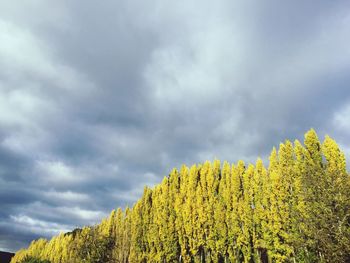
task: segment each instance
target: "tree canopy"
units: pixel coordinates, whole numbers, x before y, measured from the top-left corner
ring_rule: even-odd
[[[242,160],[235,164],[222,163],[218,160],[188,167],[183,165],[180,170],[175,169],[158,185],[153,188],[145,187],[142,197],[130,208],[115,210],[99,224],[56,236],[50,240],[40,239],[32,242],[28,248],[19,250],[13,258],[11,263],[30,262],[50,262],[54,263],[107,262],[133,263],[140,262],[187,262],[200,263],[207,262],[222,263],[313,262],[350,262],[350,177],[346,170],[345,156],[335,141],[327,135],[322,143],[313,129],[305,134],[304,143],[286,141],[272,150],[267,167],[260,158],[255,164],[245,164]]]

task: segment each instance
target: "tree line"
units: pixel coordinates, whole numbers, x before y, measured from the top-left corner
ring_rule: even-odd
[[[273,148],[266,167],[260,158],[254,164],[245,164],[242,160],[235,164],[222,163],[218,160],[188,167],[184,165],[180,170],[175,169],[158,185],[153,188],[145,187],[142,197],[130,208],[115,210],[99,224],[56,236],[50,240],[40,239],[32,242],[29,247],[18,251],[11,263],[38,262],[65,263],[96,262],[144,263],[148,262],[231,263],[333,262],[350,262],[350,177],[346,170],[345,156],[335,141],[327,136],[321,144],[314,129],[305,134],[304,144],[298,141],[281,143],[278,149]]]

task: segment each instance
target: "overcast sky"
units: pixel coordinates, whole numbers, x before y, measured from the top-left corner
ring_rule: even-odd
[[[31,240],[42,236],[46,237],[99,221],[116,207],[130,205],[141,195],[144,186],[157,184],[174,168],[216,158],[233,162],[238,160],[255,161],[258,156],[266,158],[273,146],[286,139],[302,139],[305,132],[311,127],[315,128],[321,138],[327,133],[335,138],[350,158],[350,1],[342,1],[282,1],[278,0],[206,1],[179,0],[175,1],[153,0],[90,1],[2,0],[0,4],[0,250],[14,251],[29,244]]]

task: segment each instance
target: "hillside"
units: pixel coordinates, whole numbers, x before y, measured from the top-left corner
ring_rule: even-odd
[[[195,165],[191,167],[182,166],[179,171],[175,169],[158,185],[151,189],[146,187],[142,196],[132,208],[118,209],[96,226],[87,227],[54,237],[50,240],[40,239],[32,242],[28,248],[18,251],[11,262],[63,262],[67,263],[86,262],[230,262],[350,262],[350,177],[346,170],[345,157],[334,140],[327,136],[321,144],[314,129],[305,134],[304,143],[286,141],[271,152],[268,167],[259,158],[254,165],[240,161],[236,164],[222,163],[218,160]]]
[[[14,255],[14,253],[12,253],[0,251],[0,262],[3,263],[8,263],[12,260],[11,259]]]

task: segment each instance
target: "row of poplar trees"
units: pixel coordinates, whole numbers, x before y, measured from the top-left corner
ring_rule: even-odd
[[[54,263],[97,262],[121,262],[125,263],[150,262],[199,262],[236,262],[254,263],[265,262],[350,262],[350,177],[346,170],[345,157],[334,140],[327,136],[321,144],[314,129],[305,134],[304,146],[298,141],[281,143],[278,150],[273,149],[269,159],[268,167],[264,166],[262,160],[258,159],[255,165],[246,165],[242,160],[233,166],[226,162],[221,165],[218,160],[188,167],[184,166],[179,171],[175,169],[158,185],[151,189],[146,187],[143,196],[133,207],[114,211],[98,225],[81,229],[54,237],[49,241],[42,239],[32,242],[28,249],[18,251],[11,262],[50,262]],[[28,261],[35,259],[39,261]]]

